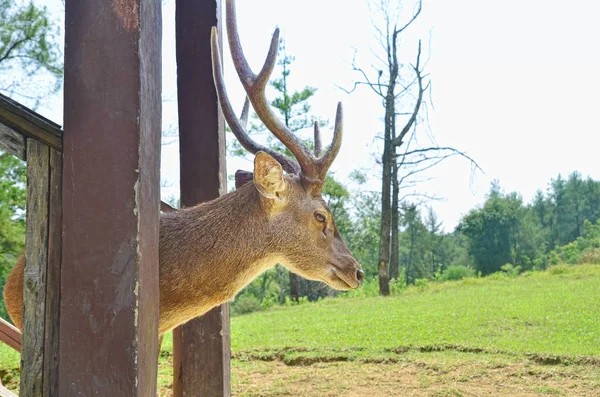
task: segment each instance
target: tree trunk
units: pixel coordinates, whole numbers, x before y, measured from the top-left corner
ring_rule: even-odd
[[[390,266],[390,271],[389,278],[397,281],[399,274],[399,196],[398,166],[396,161],[394,160],[392,164],[392,193],[391,216],[391,243]]]
[[[416,237],[414,234],[414,230],[411,230],[410,235],[410,245],[408,259],[407,261],[405,279],[407,287],[408,286],[410,282],[410,268],[411,270],[414,254],[414,248]]]
[[[390,92],[393,94],[386,96],[385,132],[384,149],[382,159],[382,197],[381,224],[380,233],[379,260],[378,269],[380,294],[384,296],[389,296],[389,275],[390,249],[391,217],[391,194],[392,164],[395,159],[393,157],[393,146],[391,140],[393,125],[393,121],[395,117],[395,105],[392,85]]]
[[[287,292],[285,286],[284,281],[287,276],[288,271],[285,268],[278,264],[275,268],[276,272],[275,277],[279,285],[279,303],[284,305],[287,294]]]
[[[290,290],[290,295],[292,300],[294,301],[298,301],[300,296],[300,277],[297,275],[291,272],[289,272]]]

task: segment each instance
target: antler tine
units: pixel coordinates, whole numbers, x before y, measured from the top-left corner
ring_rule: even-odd
[[[246,96],[245,98],[243,107],[240,119],[242,125],[244,129],[245,130],[247,126],[249,113],[249,105],[250,105],[248,97]]]
[[[320,131],[319,125],[318,121],[314,121],[314,153],[317,158],[321,156],[322,149],[322,145]]]
[[[253,81],[255,80],[256,76],[252,71],[243,53],[237,29],[230,29],[230,25],[232,24],[236,27],[236,13],[235,4],[228,0],[226,4],[227,9],[226,16],[226,22],[229,39],[229,44],[233,59],[236,66],[236,70],[240,79],[245,87]]]
[[[336,118],[334,128],[334,133],[331,145],[327,150],[317,161],[318,172],[317,177],[324,181],[328,170],[338,153],[341,147],[343,128],[343,112],[341,103],[339,101],[336,112]],[[315,125],[315,148],[316,146],[316,132],[317,128]]]
[[[227,26],[229,43],[235,68],[247,94],[257,114],[266,127],[293,153],[299,164],[303,174],[309,178],[315,178],[318,172],[316,160],[310,151],[302,141],[292,133],[286,125],[279,120],[272,110],[265,96],[265,88],[276,62],[277,51],[279,42],[279,29],[276,29],[273,35],[265,63],[258,75],[253,74],[243,53],[237,29],[235,6],[235,0],[226,0],[227,13],[226,22]]]
[[[259,144],[252,140],[246,131],[249,109],[249,100],[246,96],[240,122],[236,116],[230,101],[228,97],[224,81],[223,72],[216,28],[213,27],[211,33],[211,50],[213,70],[213,78],[217,94],[224,117],[236,137],[242,146],[251,153],[254,154],[259,151],[263,151],[269,154],[277,160],[282,166],[285,171],[291,174],[296,174],[300,172],[300,168],[297,162],[290,158],[280,153]]]

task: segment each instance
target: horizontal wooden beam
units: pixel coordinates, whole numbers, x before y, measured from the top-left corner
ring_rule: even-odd
[[[9,153],[17,157],[22,160],[26,160],[26,138],[21,134],[6,125],[0,123],[0,149],[4,150]]]
[[[21,353],[21,349],[22,337],[20,331],[15,327],[6,321],[0,318],[0,341],[5,343],[12,348]]]
[[[10,391],[0,384],[0,397],[18,397],[18,396]]]
[[[22,160],[26,160],[26,137],[30,137],[48,144],[61,152],[62,152],[62,131],[61,126],[49,120],[5,96],[0,93],[0,149],[4,150]],[[55,147],[42,139],[38,139],[36,134],[41,127],[45,134],[56,135],[59,139]],[[19,119],[20,116],[22,120],[36,120],[35,123],[21,123],[24,129],[19,129],[12,126],[10,120]],[[172,211],[176,209],[161,200],[161,211]],[[30,126],[34,130],[27,130]],[[25,118],[19,115],[27,115]],[[4,115],[10,114],[9,118]],[[50,137],[51,140],[55,139]]]
[[[59,125],[45,118],[32,110],[1,94],[0,95],[0,123],[7,127],[11,130],[25,137],[35,139],[43,143],[62,152],[62,131]]]

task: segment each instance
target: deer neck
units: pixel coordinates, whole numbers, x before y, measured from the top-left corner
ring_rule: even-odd
[[[167,330],[186,317],[193,318],[230,299],[257,276],[280,261],[280,255],[272,250],[270,228],[266,226],[268,218],[262,206],[258,192],[251,182],[237,190],[212,201],[187,209],[161,215],[160,242],[161,332]]]

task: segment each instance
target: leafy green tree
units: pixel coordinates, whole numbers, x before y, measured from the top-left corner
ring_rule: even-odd
[[[484,275],[499,271],[502,266],[513,261],[513,249],[515,245],[519,219],[519,197],[515,195],[511,198],[505,198],[497,191],[493,185],[487,200],[482,208],[471,210],[463,219],[459,226],[459,230],[469,239],[469,251],[473,258],[477,269]]]
[[[566,263],[567,264],[600,264],[600,219],[598,219],[595,224],[587,220],[584,222],[582,235],[575,240],[564,245],[556,248],[549,253],[549,262],[552,264]]]
[[[428,206],[425,220],[425,224],[427,231],[427,248],[428,264],[431,270],[431,274],[435,275],[438,271],[442,271],[442,263],[440,262],[441,252],[443,248],[442,243],[444,241],[444,237],[441,233],[442,222],[439,219],[433,208],[429,207]]]
[[[573,172],[566,180],[560,175],[551,181],[545,205],[540,204],[541,198],[536,196],[534,203],[538,213],[545,211],[547,215],[542,223],[549,234],[549,248],[553,248],[573,241],[582,235],[585,220],[593,222],[600,217],[600,183],[589,178],[584,180],[579,172]]]
[[[378,192],[356,192],[350,200],[349,208],[352,208],[352,217],[351,228],[344,236],[347,243],[351,251],[362,267],[365,272],[366,277],[370,278],[378,275],[379,239],[379,233],[381,214],[380,197]]]
[[[404,203],[402,206],[402,224],[405,228],[404,232],[400,234],[404,241],[401,245],[404,249],[405,281],[407,285],[414,282],[417,278],[429,278],[431,274],[428,267],[425,266],[427,262],[428,234],[427,228],[423,223],[419,209],[415,204]]]
[[[12,95],[18,95],[35,101],[36,106],[45,95],[59,89],[62,82],[63,68],[61,51],[56,39],[59,29],[50,22],[46,7],[39,7],[31,1],[27,3],[13,0],[0,0],[0,90]],[[42,89],[50,82],[48,89]],[[31,80],[33,76],[42,77]]]
[[[492,185],[488,198],[482,208],[472,210],[463,219],[458,229],[467,237],[469,242],[468,249],[475,262],[475,267],[485,275],[491,273],[499,271],[504,264],[511,264],[523,270],[544,267],[546,263],[547,239],[542,220],[546,221],[549,215],[548,202],[538,194],[531,206],[525,206],[521,197],[518,193],[503,194],[496,181]]]
[[[537,219],[537,221],[541,227],[541,232],[544,238],[546,249],[552,249],[555,245],[554,233],[555,223],[555,213],[556,209],[554,204],[551,199],[546,197],[542,191],[538,189],[533,199],[531,206],[531,210]]]
[[[547,234],[536,215],[534,208],[529,206],[518,208],[519,218],[515,246],[513,252],[513,256],[512,263],[524,270],[541,269],[545,269],[547,265],[547,259],[546,254],[548,249],[547,240]]]
[[[453,232],[445,234],[438,252],[440,260],[442,273],[448,266],[465,266],[474,269],[473,260],[468,250],[469,244],[468,238],[456,228]]]

